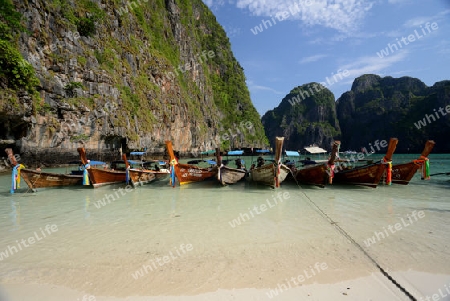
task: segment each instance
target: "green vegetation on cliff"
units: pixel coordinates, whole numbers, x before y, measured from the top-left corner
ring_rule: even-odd
[[[39,82],[35,75],[34,69],[22,56],[19,51],[18,42],[18,37],[20,33],[26,30],[22,23],[23,23],[22,15],[16,11],[12,3],[8,0],[0,0],[0,88],[6,89],[19,90],[23,89],[32,94],[37,90],[35,90]]]
[[[357,150],[376,140],[387,140],[391,137],[397,137],[399,141],[396,152],[421,152],[426,140],[431,139],[435,140],[436,144],[434,151],[450,151],[450,143],[447,138],[450,127],[450,118],[438,112],[439,118],[434,114],[440,109],[450,105],[450,81],[439,82],[429,88],[419,79],[409,77],[393,78],[389,76],[385,77],[370,74],[366,74],[355,79],[351,91],[345,93],[337,100],[337,111],[342,133],[342,144],[344,149],[353,149]]]
[[[33,59],[39,81],[30,64],[24,62],[17,71],[8,64],[19,60],[17,33],[26,29],[22,27],[4,44],[0,39],[0,48],[14,51],[3,51],[8,57],[0,61],[0,79],[13,89],[28,89],[31,93],[38,84],[45,97],[33,103],[33,114],[40,114],[54,120],[70,117],[76,122],[88,111],[96,125],[82,123],[78,131],[61,133],[62,141],[97,131],[97,135],[125,138],[137,145],[141,145],[140,140],[159,146],[168,137],[167,133],[185,137],[188,130],[190,136],[182,143],[187,147],[209,147],[224,133],[242,123],[251,122],[254,127],[248,131],[243,131],[239,141],[221,141],[221,148],[233,146],[256,146],[268,143],[258,113],[251,102],[243,70],[231,52],[230,44],[225,32],[206,5],[200,0],[111,1],[102,3],[90,0],[59,0],[24,2],[15,1],[15,7],[7,0],[0,0],[1,13],[0,18],[0,38],[6,35],[14,22],[20,24],[20,17],[15,8],[35,21],[27,23],[29,33],[22,34],[21,47]],[[106,118],[97,118],[105,105],[117,108]],[[58,132],[64,129],[46,127],[44,131]],[[9,102],[6,97],[1,97],[0,101]],[[29,41],[33,31],[33,42]]]
[[[274,109],[269,111],[261,118],[267,135],[272,141],[275,136],[284,136],[286,149],[298,150],[311,144],[318,144],[323,147],[330,148],[331,141],[340,136],[340,130],[336,115],[334,96],[331,91],[317,83],[310,83],[294,88],[289,94],[284,97],[279,106]]]
[[[191,18],[195,21],[196,34],[201,40],[201,45],[203,50],[213,50],[215,54],[210,63],[210,67],[206,69],[209,75],[208,79],[212,86],[215,104],[224,115],[221,121],[221,127],[225,133],[230,128],[235,127],[242,122],[252,122],[255,132],[247,132],[246,135],[250,142],[267,145],[268,141],[265,134],[258,114],[251,101],[243,69],[233,55],[231,49],[229,40],[224,30],[216,20],[215,16],[211,12],[200,0],[197,5],[200,7],[200,14],[204,17],[199,19]],[[222,147],[227,148],[230,146],[228,141],[222,141]]]

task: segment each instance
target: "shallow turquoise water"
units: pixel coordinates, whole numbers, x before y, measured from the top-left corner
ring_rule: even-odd
[[[358,275],[363,276],[377,270],[340,231],[336,231],[335,224],[364,249],[382,267],[394,272],[417,271],[444,275],[444,282],[425,287],[403,275],[398,277],[399,282],[425,296],[450,281],[450,196],[450,176],[433,176],[430,181],[421,181],[418,173],[409,185],[381,185],[375,189],[360,187],[328,186],[323,189],[286,183],[278,190],[241,183],[223,188],[212,181],[172,188],[165,182],[146,185],[123,194],[119,191],[123,186],[117,185],[98,188],[82,187],[43,189],[35,193],[28,192],[24,181],[21,189],[13,195],[9,194],[10,174],[2,174],[0,178],[0,252],[10,252],[0,262],[0,284],[17,283],[57,284],[93,294],[111,296],[192,294],[236,287],[272,288],[287,276],[298,274],[299,269],[317,262],[327,262],[331,270],[313,281],[324,283],[348,279],[351,271],[358,269]],[[191,244],[194,249],[161,267],[160,274],[144,275],[146,285],[130,277],[147,261],[180,250],[181,244]],[[377,232],[381,232],[415,212],[423,211],[425,216],[369,246],[364,243]],[[431,163],[431,174],[450,171],[450,155],[433,154],[429,156]],[[39,235],[46,225],[56,225],[58,230],[16,252],[12,252],[20,240]],[[258,215],[252,208],[275,201],[279,191],[289,196]],[[417,155],[394,155],[395,162],[405,162],[418,157]],[[230,223],[240,217],[241,225],[232,227]],[[172,281],[178,284],[169,288],[161,284]],[[111,202],[101,203],[109,195]],[[194,273],[196,277],[186,277],[186,273]],[[116,287],[111,290],[106,284]]]

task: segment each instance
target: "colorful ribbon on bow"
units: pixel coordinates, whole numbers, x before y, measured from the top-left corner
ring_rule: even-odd
[[[171,167],[170,165],[170,184],[173,186],[171,187],[175,187],[175,167],[174,167],[177,163],[175,159],[172,159],[170,163]]]
[[[392,183],[392,161],[387,161],[385,160],[387,159],[383,158],[383,164],[386,164],[386,176],[385,181],[386,185],[391,185]]]
[[[328,173],[329,177],[329,184],[332,184],[335,172],[335,164],[327,164]]]
[[[17,164],[17,165],[13,167],[12,172],[12,184],[10,192],[12,195],[16,189],[20,188],[20,170],[23,168],[25,168],[25,166],[21,164]]]
[[[84,167],[83,174],[83,185],[90,185],[89,175],[88,174],[88,170],[86,169],[90,168],[90,164],[86,164]]]
[[[421,174],[422,172],[421,179],[424,180],[430,180],[430,166],[429,159],[426,157],[421,156],[419,159],[413,161],[415,164],[420,165],[421,169],[422,169]]]

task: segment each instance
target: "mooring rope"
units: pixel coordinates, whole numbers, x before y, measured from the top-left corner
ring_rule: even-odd
[[[378,268],[380,272],[408,297],[411,301],[418,301],[409,291],[400,284],[384,269],[380,265],[361,245],[357,242],[342,228],[330,217],[303,191],[303,189],[300,189],[301,193],[309,200],[310,204],[314,206],[317,211],[332,225],[343,235],[354,245]],[[298,185],[299,189],[301,187]]]

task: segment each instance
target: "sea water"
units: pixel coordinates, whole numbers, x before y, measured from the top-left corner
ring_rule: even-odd
[[[43,189],[31,193],[24,180],[16,193],[10,195],[11,175],[0,174],[0,291],[12,297],[22,295],[21,288],[33,285],[55,287],[62,287],[74,291],[74,300],[100,300],[107,297],[124,298],[134,296],[185,296],[175,300],[226,289],[226,300],[258,300],[269,297],[269,291],[278,288],[279,300],[308,300],[309,291],[299,292],[292,289],[313,284],[330,284],[380,274],[380,268],[395,279],[398,284],[419,299],[443,291],[439,300],[450,300],[444,295],[446,286],[450,287],[450,177],[443,175],[432,176],[429,181],[422,181],[418,172],[409,185],[379,185],[376,189],[353,186],[328,186],[322,188],[285,183],[277,189],[242,182],[222,188],[214,181],[171,187],[166,180],[126,190],[124,185],[113,185],[97,188],[79,186]],[[450,172],[450,155],[431,154],[431,174]],[[383,275],[385,283],[380,285],[380,280],[370,280],[370,286],[403,293]],[[259,290],[252,295],[239,299],[233,290],[249,288]],[[395,162],[405,162],[415,159],[419,155],[394,155]],[[362,291],[358,300],[370,300],[371,291]],[[424,280],[431,275],[438,277],[431,283]],[[329,296],[326,300],[337,300],[338,296]],[[57,295],[54,300],[69,300]],[[247,166],[253,158],[246,158]],[[64,172],[58,168],[47,170]]]

